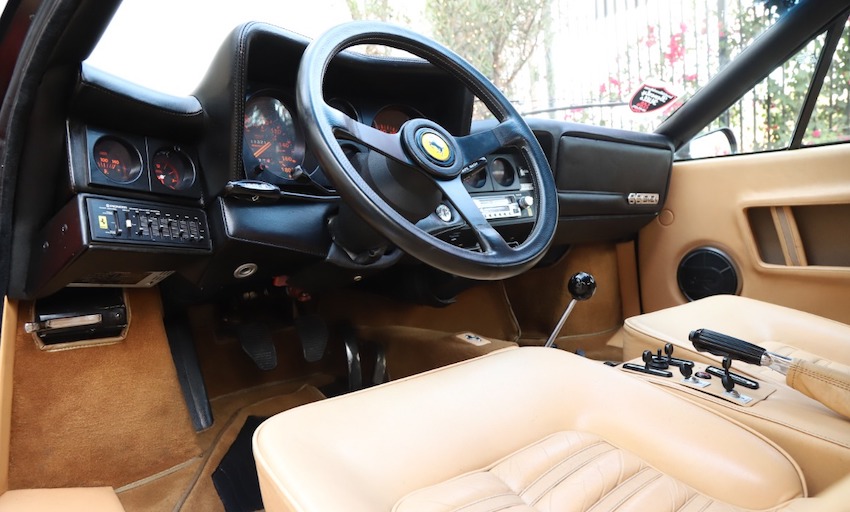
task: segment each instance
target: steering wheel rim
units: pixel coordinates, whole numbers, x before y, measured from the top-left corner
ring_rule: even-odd
[[[553,176],[547,160],[534,134],[506,97],[474,67],[452,51],[421,35],[395,25],[359,21],[340,25],[326,32],[307,47],[300,64],[296,89],[297,109],[305,125],[307,139],[322,167],[337,187],[337,191],[353,210],[376,230],[402,250],[429,265],[452,274],[479,280],[496,280],[514,276],[530,268],[542,258],[551,243],[557,222],[558,208]],[[423,120],[406,124],[398,135],[387,134],[357,122],[325,102],[322,88],[326,71],[332,59],[344,49],[361,44],[379,44],[403,50],[424,59],[462,82],[495,114],[498,124],[493,128],[464,137],[453,137],[435,123]],[[356,140],[388,157],[429,174],[478,239],[481,251],[477,252],[455,246],[419,229],[385,201],[352,166],[337,139],[341,135],[345,138]],[[536,194],[537,215],[531,232],[523,243],[516,247],[510,247],[480,212],[460,180],[462,171],[478,159],[503,147],[516,147],[522,152],[528,165]],[[424,139],[441,141],[449,146],[450,162],[428,152]],[[437,133],[435,137],[423,133]]]

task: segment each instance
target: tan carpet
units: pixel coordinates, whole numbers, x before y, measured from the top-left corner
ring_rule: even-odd
[[[578,303],[559,334],[558,347],[572,351],[582,349],[603,359],[622,359],[621,350],[607,344],[616,334],[623,322],[619,282],[616,246],[612,244],[577,245],[555,265],[533,270],[505,282],[509,297],[522,331],[521,344],[542,344],[547,339],[571,299],[567,286],[568,279],[576,272],[583,271],[593,274],[597,283],[596,293],[591,299]]]
[[[197,443],[204,448],[203,455],[188,461],[171,473],[160,475],[137,482],[117,490],[119,498],[127,512],[183,510],[187,512],[204,511],[224,511],[223,507],[211,479],[211,475],[238,434],[248,416],[269,416],[311,402],[323,399],[324,395],[313,385],[324,385],[330,382],[329,378],[322,376],[313,376],[306,385],[304,380],[271,384],[219,397],[211,401],[215,424],[209,429],[197,435]]]
[[[358,290],[340,290],[332,295],[320,299],[319,308],[324,318],[331,322],[342,319],[347,320],[357,326],[383,327],[402,326],[451,332],[470,331],[496,339],[514,341],[519,336],[518,326],[506,296],[504,287],[501,281],[481,284],[458,295],[456,303],[443,308],[413,305]]]
[[[198,356],[209,397],[213,398],[244,389],[275,382],[308,376],[317,373],[331,373],[345,367],[344,356],[333,352],[334,343],[329,343],[329,352],[323,360],[315,363],[308,363],[304,360],[301,345],[294,328],[274,328],[272,332],[278,357],[278,366],[272,371],[260,371],[243,351],[236,337],[226,332],[214,306],[213,305],[195,307],[190,310],[190,319]],[[268,320],[267,325],[274,325],[273,318]]]
[[[385,347],[389,377],[394,380],[483,355],[493,351],[518,346],[514,342],[485,338],[475,344],[466,341],[455,333],[449,333],[413,327],[389,326],[385,327],[362,327],[357,330],[362,340],[381,344]]]
[[[126,340],[114,345],[55,352],[43,352],[37,348],[31,336],[19,326],[15,358],[10,456],[10,488],[101,486],[118,487],[172,467],[201,454],[182,396],[161,320],[162,312],[158,290],[128,290],[132,313],[130,328]],[[21,308],[23,322],[29,318],[29,305]]]

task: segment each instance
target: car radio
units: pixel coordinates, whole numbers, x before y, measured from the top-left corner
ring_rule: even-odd
[[[495,219],[519,218],[523,217],[523,210],[530,207],[533,203],[533,196],[523,196],[519,194],[510,194],[511,195],[472,198],[486,220]]]

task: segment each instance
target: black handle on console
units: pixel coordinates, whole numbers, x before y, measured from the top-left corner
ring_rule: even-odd
[[[760,365],[762,356],[766,351],[765,349],[740,339],[720,333],[706,329],[698,329],[690,333],[689,339],[697,350],[701,352],[707,352],[719,356],[728,356],[733,359],[756,365]]]

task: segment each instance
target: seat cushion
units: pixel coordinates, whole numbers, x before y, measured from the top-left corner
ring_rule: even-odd
[[[514,453],[547,439],[617,448],[611,454],[666,480],[665,488],[740,507],[767,511],[805,494],[805,486],[796,464],[781,449],[752,431],[721,416],[601,364],[555,349],[527,347],[507,350],[359,392],[296,408],[267,420],[256,430],[253,441],[264,504],[270,512],[285,510],[310,511],[346,510],[351,512],[390,510],[409,493],[487,468]],[[580,485],[588,488],[593,477],[611,483],[593,470],[582,477]],[[501,485],[489,476],[482,476],[482,485]],[[521,480],[534,473],[521,469],[515,475]],[[512,464],[503,467],[510,473]]]
[[[546,511],[556,512],[598,510],[674,512],[698,511],[703,512],[732,511],[733,507],[703,495],[672,477],[658,471],[630,452],[618,448],[595,435],[579,432],[559,432],[507,457],[486,470],[470,473],[415,492],[402,499],[393,510],[397,512],[487,512],[496,510],[517,512]]]
[[[696,351],[687,336],[695,329],[705,328],[736,337],[778,353],[806,359],[839,369],[850,370],[850,326],[842,323],[800,311],[744,297],[729,295],[717,295],[682,305],[626,319],[624,329],[624,359],[638,358],[644,350],[656,350],[669,342],[675,345],[674,355],[703,362],[717,362],[721,358]],[[784,376],[769,369],[736,363],[736,368],[769,382],[784,383]]]

